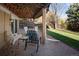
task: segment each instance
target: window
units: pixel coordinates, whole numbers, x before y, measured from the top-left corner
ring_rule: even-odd
[[[17,33],[17,20],[11,19],[11,30],[13,34],[16,33]]]

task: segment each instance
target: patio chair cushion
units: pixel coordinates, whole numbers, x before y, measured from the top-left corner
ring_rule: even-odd
[[[30,30],[28,31],[27,32],[28,37],[29,35],[29,40],[32,42],[38,41],[38,37],[36,31]]]

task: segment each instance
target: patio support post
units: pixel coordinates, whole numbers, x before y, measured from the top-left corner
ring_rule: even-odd
[[[46,35],[46,12],[47,8],[43,8],[42,11],[43,12],[42,19],[42,43],[44,44],[45,43]]]
[[[19,33],[19,20],[17,20],[17,33]]]
[[[14,28],[13,31],[15,35],[15,19],[13,19],[14,23],[13,24]]]

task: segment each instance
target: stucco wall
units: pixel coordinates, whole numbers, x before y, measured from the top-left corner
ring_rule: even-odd
[[[0,49],[4,44],[4,14],[1,10],[0,13]]]
[[[4,17],[5,15],[5,24],[4,22],[5,26],[5,42],[7,39],[7,41],[11,40],[7,37],[9,37],[11,33],[11,29],[10,20],[10,15],[6,13],[5,13]]]
[[[9,36],[11,32],[10,26],[10,22],[9,18],[10,20],[10,15],[0,10],[0,48],[4,46],[7,40],[9,40],[8,36]]]

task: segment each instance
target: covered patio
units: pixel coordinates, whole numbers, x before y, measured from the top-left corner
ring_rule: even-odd
[[[10,14],[11,20],[10,18],[11,24],[11,28],[12,26],[11,30],[13,34],[18,33],[20,33],[20,25],[22,21],[22,25],[25,25],[21,27],[23,27],[23,30],[26,25],[26,27],[30,25],[30,26],[34,26],[34,21],[37,17],[38,18],[42,16],[42,19],[41,30],[42,28],[41,32],[42,30],[41,36],[42,40],[41,38],[41,43],[44,44],[45,43],[46,35],[46,13],[47,13],[49,9],[50,3],[45,4],[45,3],[40,4],[42,3],[35,4],[37,3],[33,3],[27,4],[29,3],[25,4],[19,4],[21,3],[14,4],[8,3],[10,4],[6,3],[8,4],[1,4],[2,6],[10,11],[19,18],[17,20],[17,17],[16,19],[14,15],[14,18],[10,12]],[[15,24],[12,24],[13,23]],[[29,25],[29,23],[30,23],[30,24]]]
[[[63,43],[62,42],[48,36],[48,40],[47,38],[45,45],[40,44],[39,50],[37,54],[35,53],[32,55],[30,54],[34,52],[35,48],[33,44],[28,44],[28,46],[26,50],[24,50],[24,42],[22,41],[20,41],[20,44],[18,49],[18,44],[17,43],[19,42],[16,42],[15,52],[13,52],[13,50],[10,45],[7,49],[7,44],[5,48],[3,48],[0,52],[1,57],[2,56],[6,55],[4,56],[15,56],[13,55],[18,56],[79,56],[79,51],[78,51]],[[50,39],[49,40],[49,38],[50,38]],[[9,48],[9,49],[8,50],[8,48]]]
[[[77,51],[74,49],[61,42],[60,41],[55,39],[50,36],[49,37],[46,33],[46,14],[49,9],[50,3],[40,3],[36,4],[36,3],[25,4],[21,3],[22,4],[18,3],[13,3],[15,4],[11,3],[3,3],[5,4],[0,4],[0,14],[1,12],[0,16],[2,19],[0,19],[3,23],[1,23],[1,30],[3,31],[0,31],[1,32],[3,33],[3,38],[1,42],[1,43],[5,42],[4,43],[0,49],[0,55],[10,55],[15,56],[13,55],[20,56],[31,56],[35,49],[35,48],[34,44],[30,44],[30,43],[28,44],[26,50],[24,50],[25,44],[25,42],[21,40],[19,40],[20,34],[24,35],[25,34],[24,27],[27,27],[28,25],[35,26],[34,24],[34,20],[39,17],[42,16],[42,18],[41,31],[38,27],[38,30],[37,30],[39,34],[38,36],[40,37],[40,43],[38,53],[35,53],[32,55],[37,56],[50,56],[57,55],[55,56],[59,55],[57,56],[62,55],[79,55],[79,51]],[[10,40],[12,39],[12,34],[14,38],[14,41]],[[13,42],[13,45],[11,45],[11,42]],[[2,38],[0,35],[0,39]],[[1,20],[3,19],[3,21]],[[33,22],[30,22],[31,21]],[[2,26],[3,25],[5,26]]]

